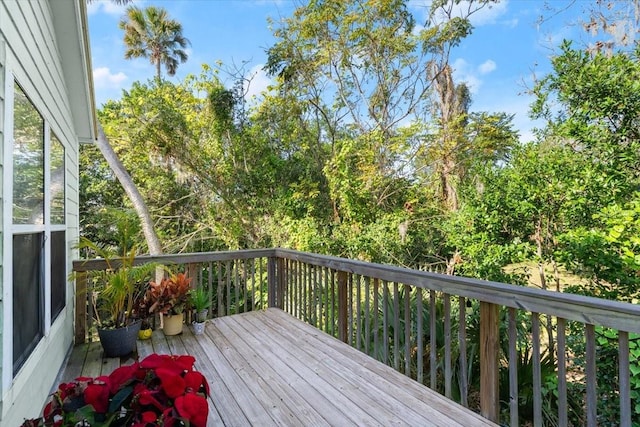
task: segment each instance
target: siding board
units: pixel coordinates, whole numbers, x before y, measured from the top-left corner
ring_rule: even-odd
[[[68,264],[70,270],[73,243],[78,237],[78,145],[79,131],[73,113],[92,107],[76,97],[73,105],[71,88],[81,83],[74,74],[77,69],[74,63],[83,64],[82,40],[77,42],[82,30],[76,25],[79,13],[83,13],[82,0],[34,0],[28,1],[0,0],[0,142],[3,147],[11,141],[12,129],[6,129],[5,114],[12,114],[12,106],[5,105],[5,85],[11,90],[14,78],[18,82],[65,148],[66,207]],[[4,360],[0,407],[0,425],[19,425],[24,417],[38,415],[31,412],[43,402],[72,343],[73,335],[69,333],[73,326],[73,284],[69,284],[67,290],[67,307],[40,342],[18,374],[13,379],[7,370],[7,356],[12,350],[5,338],[0,339],[0,359]],[[10,323],[3,325],[3,337],[13,327]],[[4,148],[0,153],[0,180],[2,175]],[[73,63],[63,63],[62,57],[74,59]],[[0,245],[0,253],[11,253]],[[8,262],[0,256],[0,273],[2,269],[2,262]]]

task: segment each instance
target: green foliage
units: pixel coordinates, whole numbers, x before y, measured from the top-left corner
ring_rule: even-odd
[[[538,117],[543,117],[550,121],[549,130],[555,134],[574,140],[577,147],[587,150],[596,165],[606,172],[608,178],[607,191],[612,191],[616,197],[623,196],[640,177],[637,165],[640,158],[640,130],[637,125],[637,118],[640,111],[640,66],[638,62],[638,51],[630,53],[620,52],[609,55],[598,53],[592,55],[572,48],[570,42],[565,42],[559,55],[552,60],[554,72],[541,81],[535,88],[538,98],[533,107],[533,114]],[[552,114],[553,108],[552,99],[556,99],[560,105],[555,116]]]
[[[194,310],[197,312],[203,310],[208,309],[211,303],[210,298],[209,292],[203,286],[199,286],[190,292],[190,301]]]
[[[575,149],[574,158],[582,159],[588,173],[583,173],[577,188],[586,190],[578,201],[587,200],[592,208],[576,217],[577,221],[559,237],[561,248],[556,255],[570,270],[589,279],[589,284],[572,288],[577,292],[609,298],[627,300],[636,299],[639,285],[637,254],[637,190],[640,180],[638,165],[640,161],[639,128],[636,120],[640,112],[638,51],[619,51],[609,54],[584,52],[573,48],[569,42],[565,42],[559,55],[552,60],[554,72],[540,81],[535,88],[538,98],[533,107],[533,115],[548,119],[547,134],[564,139]]]
[[[135,258],[139,254],[134,241],[134,235],[137,224],[124,214],[118,215],[114,213],[115,222],[112,232],[118,245],[108,246],[92,242],[83,236],[76,247],[88,257],[102,258],[107,265],[106,269],[89,272],[92,283],[90,299],[92,303],[98,327],[104,328],[109,327],[119,328],[127,325],[139,315],[136,311],[145,291],[146,283],[159,266],[156,262],[136,265]]]

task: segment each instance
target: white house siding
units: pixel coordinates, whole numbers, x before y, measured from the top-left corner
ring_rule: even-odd
[[[3,245],[4,239],[3,226],[4,222],[3,215],[4,210],[1,207],[3,204],[3,186],[4,148],[4,137],[5,133],[4,129],[5,115],[5,75],[6,69],[5,65],[6,59],[6,53],[4,36],[0,30],[0,380],[2,377],[3,368],[2,363],[2,344],[4,337],[4,307],[1,300],[3,295],[2,290],[3,264],[4,259],[3,254]],[[0,15],[0,29],[3,27],[3,20],[1,12]],[[0,399],[0,413],[1,415],[2,402]]]
[[[72,111],[77,111],[78,105],[71,105],[77,98],[77,93],[72,95],[70,86],[77,84],[67,75],[68,65],[63,64],[62,58],[69,58],[69,51],[61,53],[61,49],[73,49],[77,46],[58,45],[58,37],[61,26],[66,25],[71,31],[79,29],[80,16],[84,13],[82,0],[44,0],[34,1],[0,0],[0,141],[5,155],[12,152],[6,151],[12,134],[12,120],[7,119],[12,113],[13,106],[4,103],[4,90],[12,90],[14,80],[18,82],[65,148],[66,177],[67,271],[70,271],[73,254],[73,245],[78,239],[78,140],[91,135],[80,135]],[[45,327],[45,335],[14,379],[12,369],[12,348],[7,346],[6,334],[12,332],[12,314],[7,310],[11,300],[12,284],[9,280],[10,274],[5,271],[0,277],[0,287],[3,300],[0,304],[0,317],[3,338],[0,342],[0,348],[2,376],[0,420],[0,426],[15,426],[20,424],[24,418],[37,416],[54,384],[58,373],[72,344],[73,334],[74,290],[72,282],[67,284],[66,307],[53,324]],[[5,245],[8,258],[0,255],[0,262],[10,266],[11,252],[10,248],[11,236],[0,240]],[[11,218],[1,222],[0,232],[4,235],[10,235],[10,231],[2,229],[11,222]],[[52,13],[51,8],[64,7],[64,16]],[[0,157],[0,168],[5,162]],[[89,108],[86,102],[81,107]],[[78,63],[82,65],[83,60],[79,58]],[[4,54],[2,47],[4,39]]]

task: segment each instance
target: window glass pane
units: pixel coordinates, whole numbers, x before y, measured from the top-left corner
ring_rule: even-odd
[[[36,346],[43,334],[43,306],[42,302],[43,284],[43,250],[44,234],[40,233],[13,235],[13,365],[14,376]]]
[[[51,211],[50,216],[52,224],[65,224],[65,159],[64,157],[65,153],[63,145],[55,135],[51,132],[50,168],[51,178],[50,188],[51,196]]]
[[[65,231],[55,231],[51,233],[51,312],[52,324],[60,312],[64,309],[66,302],[66,279],[67,275],[66,270],[66,242]]]
[[[14,135],[13,158],[13,224],[43,224],[44,216],[44,121],[34,106],[16,82],[14,94]]]

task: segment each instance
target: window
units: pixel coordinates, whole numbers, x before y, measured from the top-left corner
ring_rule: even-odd
[[[65,153],[64,146],[52,131],[50,137],[49,167],[50,175],[49,185],[50,195],[50,221],[52,225],[50,244],[51,254],[51,320],[55,320],[65,307],[66,299],[66,285],[67,281],[66,266],[66,256],[67,252],[65,226],[65,201],[66,197],[65,188]]]
[[[66,214],[65,205],[65,149],[59,138],[52,132],[47,123],[23,90],[16,81],[14,86],[12,163],[13,167],[12,182],[11,227],[13,238],[12,258],[13,326],[13,374],[17,373],[46,332],[50,324],[60,315],[66,305],[67,269],[67,250],[65,218]],[[49,260],[49,265],[44,264]]]
[[[65,224],[65,165],[64,158],[65,154],[64,147],[55,134],[51,133],[50,142],[50,187],[51,201],[50,220],[51,224]]]
[[[15,84],[14,99],[14,133],[13,156],[13,224],[44,224],[44,120],[22,90],[19,85]]]
[[[44,326],[43,317],[43,303],[42,287],[43,277],[43,247],[44,239],[43,233],[35,233],[31,234],[13,235],[13,352],[14,376],[43,335]]]
[[[52,231],[51,234],[51,297],[51,316],[53,322],[65,307],[66,301],[66,286],[67,282],[66,263],[66,234],[64,230],[62,231]]]

